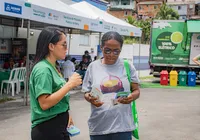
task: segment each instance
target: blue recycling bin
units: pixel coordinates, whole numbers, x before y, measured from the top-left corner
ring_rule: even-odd
[[[189,73],[188,71],[188,86],[196,86],[196,73],[194,71],[190,71]]]

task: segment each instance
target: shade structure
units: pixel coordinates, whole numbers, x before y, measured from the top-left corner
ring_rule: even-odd
[[[83,30],[99,32],[100,31],[99,27],[100,25],[99,21],[88,17],[89,16],[80,13],[79,11],[72,8],[66,4],[58,0],[1,0],[0,3],[0,15],[8,16],[13,17],[24,19],[28,19],[34,21],[50,24],[57,25],[70,28]]]
[[[92,5],[84,1],[82,2],[81,2],[70,5],[73,8],[80,11],[80,12],[89,16],[90,18],[97,19],[101,22],[102,22],[103,32],[112,31],[116,31],[120,33],[121,35],[128,36],[132,36],[141,37],[142,32],[140,28],[134,26],[111,15],[104,11],[99,9]]]

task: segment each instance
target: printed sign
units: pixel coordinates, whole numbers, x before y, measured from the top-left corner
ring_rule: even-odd
[[[18,14],[20,14],[21,16],[22,12],[22,7],[21,6],[9,3],[6,3],[5,1],[4,6],[4,11],[7,12]]]
[[[192,36],[191,45],[190,60],[190,64],[196,64],[191,60],[198,55],[200,55],[200,34],[193,34]]]
[[[186,64],[186,66],[189,62],[189,47],[186,47],[186,27],[185,25],[186,23],[182,21],[155,21],[153,22],[152,35],[152,39],[151,46],[152,50],[151,55],[151,59],[152,63],[157,64],[155,63],[166,64],[181,64],[179,65]]]

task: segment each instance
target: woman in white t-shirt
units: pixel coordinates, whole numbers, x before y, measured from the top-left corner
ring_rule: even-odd
[[[129,82],[123,60],[119,58],[120,53],[123,45],[123,38],[119,33],[115,32],[108,32],[103,35],[101,42],[101,49],[103,54],[103,58],[92,62],[88,67],[85,75],[82,87],[82,91],[85,92],[85,98],[91,105],[91,114],[88,121],[90,140],[132,140],[132,131],[136,128],[134,120],[133,120],[131,104],[134,101],[139,97],[140,93],[139,84],[139,79],[135,67],[131,64],[129,64],[130,74],[131,83]],[[125,93],[128,96],[117,96],[121,92]],[[93,97],[95,92],[100,95],[99,98]],[[113,102],[117,100],[117,103]]]
[[[67,82],[70,76],[71,78],[71,75],[74,73],[75,69],[74,63],[70,61],[70,56],[67,56],[65,59],[65,61],[62,65],[62,69],[63,77],[64,77]]]

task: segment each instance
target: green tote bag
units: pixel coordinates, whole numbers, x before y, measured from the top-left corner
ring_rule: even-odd
[[[139,128],[138,123],[138,116],[136,106],[136,104],[134,100],[131,105],[132,107],[132,112],[134,121],[136,128],[137,129],[133,130],[132,134],[135,138],[139,140],[139,137],[138,126]],[[129,64],[127,60],[124,60],[124,64],[126,71],[129,82],[131,83],[130,71]]]

